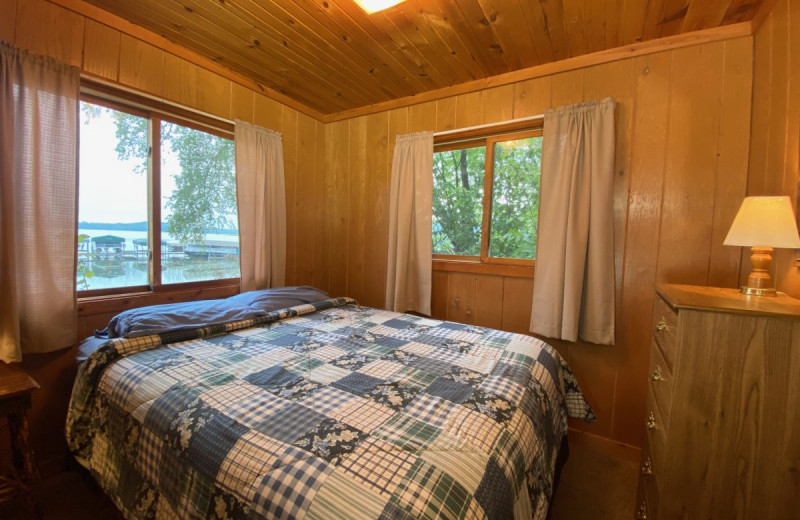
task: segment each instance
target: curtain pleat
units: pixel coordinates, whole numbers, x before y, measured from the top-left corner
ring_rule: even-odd
[[[240,249],[240,265],[241,271],[240,286],[242,292],[285,285],[286,246],[286,209],[283,152],[281,134],[236,119],[234,136]]]
[[[386,293],[385,305],[387,309],[399,312],[413,311],[430,316],[431,299],[432,241],[433,138],[432,131],[397,136],[393,157],[390,198]]]
[[[7,362],[21,361],[23,353],[47,352],[74,345],[77,334],[77,311],[75,283],[77,230],[76,218],[79,70],[66,64],[0,43],[0,360]]]
[[[532,312],[530,331],[544,336],[574,341],[580,338],[591,343],[614,344],[615,311],[614,226],[613,200],[615,147],[614,99],[607,99],[546,111],[544,119],[539,226]]]

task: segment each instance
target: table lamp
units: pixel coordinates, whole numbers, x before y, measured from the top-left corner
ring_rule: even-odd
[[[751,247],[751,257],[752,271],[748,277],[747,286],[741,287],[741,292],[748,295],[773,296],[778,295],[769,274],[769,267],[772,260],[771,255],[773,248],[800,248],[800,238],[789,196],[755,196],[745,198],[724,241],[724,245]]]

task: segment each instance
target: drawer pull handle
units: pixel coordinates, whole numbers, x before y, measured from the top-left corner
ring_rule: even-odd
[[[640,471],[642,476],[647,477],[645,476],[649,476],[653,474],[652,466],[650,458],[649,458],[644,461]]]
[[[656,365],[656,367],[652,374],[651,373],[650,380],[653,382],[663,381],[663,379],[661,369],[659,365]]]
[[[655,430],[657,426],[656,423],[655,417],[653,412],[650,412],[648,418],[646,425],[647,430],[651,431]]]
[[[647,508],[646,503],[642,503],[639,508],[636,514],[636,520],[647,520]]]
[[[656,332],[662,332],[668,329],[667,325],[666,318],[662,316],[656,326]]]

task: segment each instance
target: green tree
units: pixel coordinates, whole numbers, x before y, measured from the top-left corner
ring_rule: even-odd
[[[497,143],[494,151],[492,209],[490,228],[490,256],[513,258],[535,258],[539,200],[539,185],[541,165],[541,137]],[[481,221],[486,149],[482,146],[434,153],[433,248],[435,253],[476,256],[480,254]]]
[[[170,122],[161,122],[162,157],[167,151],[176,154],[180,170],[173,172],[162,171],[162,176],[173,175],[176,188],[165,203],[170,212],[166,218],[167,232],[171,238],[184,244],[193,243],[202,244],[206,233],[213,229],[236,229],[236,192],[233,141]],[[147,171],[148,143],[148,118],[113,110],[117,141],[115,150],[120,159],[136,161],[134,167],[136,173],[143,174]],[[83,115],[86,120],[98,116],[104,108],[82,102]]]

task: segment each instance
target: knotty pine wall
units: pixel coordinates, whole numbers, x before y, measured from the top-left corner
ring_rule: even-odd
[[[314,228],[306,213],[308,194],[315,190],[315,179],[322,179],[324,125],[318,121],[166,51],[108,26],[43,0],[0,0],[0,40],[79,66],[85,74],[123,85],[175,103],[228,119],[240,119],[282,132],[283,136],[287,199],[288,263],[293,267],[296,256],[295,245],[305,252],[304,242]],[[32,441],[46,473],[56,469],[65,452],[63,428],[67,405],[75,374],[74,349],[49,354],[26,356],[23,365],[42,386],[33,396],[33,408],[30,415]],[[102,328],[113,315],[130,306],[226,296],[238,292],[238,286],[155,294],[140,298],[79,304],[79,339],[88,336],[96,328]]]
[[[789,195],[796,205],[798,196],[798,171],[800,167],[800,3],[780,0],[754,36],[754,57],[753,106],[748,195]],[[800,298],[800,270],[795,265],[796,251],[779,249],[774,252],[777,288],[796,298]],[[743,270],[743,283],[749,270],[749,260],[745,256],[744,263],[748,268]]]
[[[721,246],[747,187],[752,71],[752,38],[747,37],[643,56],[328,124],[325,128],[325,189],[316,195],[323,225],[315,232],[313,268],[306,260],[297,281],[311,281],[336,295],[347,294],[368,305],[382,306],[384,292],[389,176],[394,139],[399,134],[427,130],[439,131],[540,114],[548,108],[612,96],[619,102],[615,194],[617,310],[617,341],[615,346],[557,343],[557,347],[568,360],[599,418],[595,424],[573,423],[575,428],[634,445],[641,445],[655,282],[667,282],[736,287],[740,268],[740,249]],[[433,316],[521,332],[527,331],[533,287],[532,279],[434,271]]]

